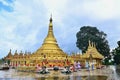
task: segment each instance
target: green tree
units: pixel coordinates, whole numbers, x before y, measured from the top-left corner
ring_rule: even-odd
[[[2,59],[0,59],[0,65],[2,63]]]
[[[0,59],[0,64],[4,63],[4,59],[2,59],[4,58]]]
[[[82,53],[86,53],[85,52],[87,49],[89,40],[95,43],[96,45],[97,50],[103,55],[106,56],[110,55],[109,54],[110,48],[109,47],[107,39],[106,41],[107,33],[106,35],[103,31],[99,31],[96,27],[86,26],[84,26],[80,28],[80,32],[79,30],[76,35],[77,39],[76,45],[81,51],[82,49]]]
[[[120,64],[120,41],[117,42],[118,46],[118,47],[113,50],[112,52],[114,55],[114,63],[119,64]]]

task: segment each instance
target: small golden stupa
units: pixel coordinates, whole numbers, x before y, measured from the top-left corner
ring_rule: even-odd
[[[11,60],[11,59],[13,56],[11,52],[11,48],[8,54],[5,58],[5,59],[10,60]]]

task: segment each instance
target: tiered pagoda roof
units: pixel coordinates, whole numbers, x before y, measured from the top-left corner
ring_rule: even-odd
[[[92,58],[97,59],[103,59],[105,57],[97,51],[96,46],[93,42],[92,44],[89,40],[89,45],[87,50],[86,53],[84,53],[82,57],[86,59]]]

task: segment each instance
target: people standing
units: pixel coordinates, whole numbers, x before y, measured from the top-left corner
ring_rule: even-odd
[[[92,61],[92,65],[90,66],[92,66],[92,70],[94,70],[94,63]]]
[[[90,66],[89,62],[86,62],[85,65],[86,69],[89,70]]]
[[[78,61],[77,65],[77,69],[80,70],[81,68],[80,62]]]

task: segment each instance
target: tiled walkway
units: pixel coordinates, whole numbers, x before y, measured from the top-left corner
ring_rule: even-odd
[[[32,80],[36,80],[34,78],[49,77],[58,77],[61,78],[56,80],[62,80],[60,79],[65,80],[66,80],[66,79],[63,79],[63,78],[68,77],[69,77],[69,79],[67,78],[67,79],[68,80],[86,80],[86,79],[83,79],[83,77],[81,79],[77,79],[78,78],[82,77],[81,76],[87,76],[87,77],[91,76],[89,77],[94,76],[107,76],[108,77],[107,80],[120,80],[120,75],[117,74],[115,70],[115,67],[113,66],[112,66],[105,68],[101,69],[97,69],[92,71],[93,70],[89,71],[88,71],[85,69],[79,70],[81,71],[74,72],[68,75],[62,74],[59,70],[58,72],[52,71],[50,71],[50,74],[45,75],[29,72],[31,73],[27,72],[19,72],[14,70],[4,71],[0,71],[0,78],[21,78],[19,79],[23,78],[26,79],[24,78],[28,78]],[[75,79],[72,78],[77,78]],[[98,79],[101,80],[103,79]],[[87,80],[88,80],[90,79],[87,79]],[[94,80],[96,80],[95,78]]]

